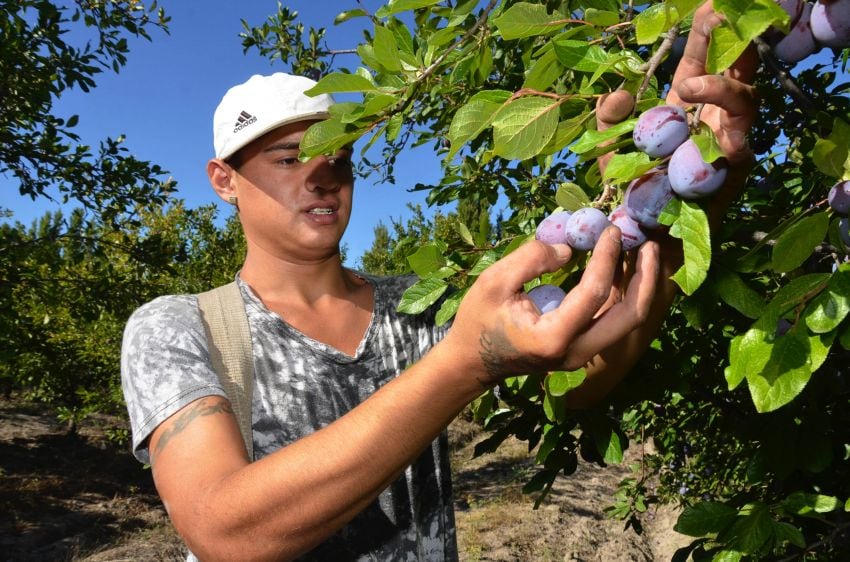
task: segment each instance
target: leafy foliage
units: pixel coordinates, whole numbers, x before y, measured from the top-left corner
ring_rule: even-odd
[[[223,228],[216,225],[214,207],[187,210],[178,202],[167,209],[156,207],[141,212],[139,227],[116,232],[108,225],[87,218],[79,209],[66,218],[60,212],[47,214],[29,228],[20,223],[0,225],[0,283],[5,311],[0,317],[0,325],[7,335],[0,346],[0,387],[5,392],[22,391],[31,399],[58,405],[62,417],[72,423],[93,412],[123,413],[124,409],[120,386],[119,359],[123,326],[135,307],[162,294],[198,292],[231,281],[245,255],[239,223],[232,217]]]
[[[64,202],[73,201],[95,212],[115,224],[137,205],[150,202],[162,203],[174,187],[172,181],[157,179],[166,173],[160,167],[129,155],[122,136],[104,139],[96,150],[82,142],[74,130],[80,116],[61,117],[54,114],[53,103],[67,90],[78,88],[86,92],[95,87],[95,76],[107,68],[117,73],[125,63],[128,51],[127,34],[150,39],[149,28],[166,29],[168,19],[154,1],[149,8],[137,0],[116,0],[76,3],[69,8],[48,0],[2,0],[0,4],[0,106],[0,173],[11,175],[19,184],[20,194],[31,197],[49,197]],[[69,36],[76,37],[82,47],[66,41]]]
[[[696,539],[680,556],[703,560],[844,559],[850,551],[848,397],[847,362],[850,337],[847,248],[838,235],[836,214],[826,206],[826,192],[837,179],[850,179],[850,107],[846,70],[847,52],[822,53],[822,61],[807,69],[783,67],[760,36],[771,26],[787,29],[788,17],[772,0],[714,0],[726,20],[713,32],[707,65],[710,72],[725,70],[751,42],[756,43],[763,62],[756,83],[762,105],[750,139],[759,159],[746,188],[712,236],[704,210],[694,202],[668,207],[662,219],[685,246],[685,264],[674,278],[683,291],[657,340],[627,381],[598,410],[571,412],[566,396],[583,379],[583,372],[512,378],[475,402],[476,416],[493,432],[478,451],[492,450],[511,434],[527,441],[541,467],[525,489],[544,494],[556,474],[574,472],[579,458],[599,463],[619,462],[630,441],[652,441],[656,452],[643,455],[633,478],[625,480],[610,512],[639,530],[641,515],[656,504],[676,503],[685,507],[677,528]],[[672,0],[634,5],[613,0],[391,1],[370,13],[362,5],[337,17],[337,23],[365,17],[371,26],[357,50],[361,65],[324,74],[313,92],[360,93],[363,101],[340,103],[331,120],[310,129],[301,148],[307,155],[327,152],[363,136],[365,149],[378,142],[389,168],[396,153],[410,145],[432,145],[445,170],[436,185],[418,185],[435,205],[461,200],[506,201],[509,211],[494,236],[472,241],[477,226],[460,220],[460,241],[438,237],[409,256],[409,263],[420,278],[400,307],[414,313],[456,288],[439,313],[442,321],[450,320],[465,289],[487,266],[531,236],[538,221],[557,208],[575,209],[590,203],[607,211],[619,202],[627,183],[658,163],[632,149],[633,118],[603,132],[595,130],[594,108],[597,97],[620,88],[639,95],[637,113],[662,102],[676,64],[670,46],[689,29],[691,16],[701,0]],[[581,273],[581,257],[564,270],[540,279],[569,289]],[[708,157],[716,145],[705,130],[694,139]],[[596,158],[615,149],[618,153],[602,177]]]

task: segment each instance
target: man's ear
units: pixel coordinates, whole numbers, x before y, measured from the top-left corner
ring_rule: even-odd
[[[233,185],[233,176],[236,171],[222,159],[215,158],[210,160],[207,164],[207,173],[211,185],[219,197],[224,201],[229,202],[231,197],[236,195]]]

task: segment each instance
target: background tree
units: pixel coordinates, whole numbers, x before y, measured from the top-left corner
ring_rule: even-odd
[[[34,198],[47,197],[65,203],[71,201],[100,214],[105,220],[117,224],[133,213],[137,204],[163,202],[174,187],[159,166],[131,157],[123,145],[124,137],[106,138],[95,151],[81,141],[74,131],[80,116],[56,116],[52,105],[67,90],[79,88],[86,92],[96,86],[95,76],[104,70],[118,71],[127,62],[127,34],[150,39],[150,28],[167,30],[168,19],[153,1],[149,7],[137,0],[79,1],[66,6],[47,0],[2,0],[0,4],[0,107],[0,172],[18,180],[20,194]],[[68,36],[75,37],[79,45],[66,42]]]
[[[580,462],[619,463],[629,442],[654,442],[656,453],[645,453],[612,502],[611,513],[639,531],[642,515],[657,504],[677,503],[684,508],[676,529],[696,539],[678,555],[701,560],[841,560],[850,555],[850,443],[847,362],[850,345],[850,269],[845,219],[827,205],[827,192],[836,181],[850,179],[850,104],[847,93],[847,49],[826,50],[805,69],[777,60],[770,35],[789,30],[790,18],[773,0],[714,0],[726,21],[712,33],[708,72],[722,72],[750,43],[756,43],[763,62],[756,83],[762,103],[752,137],[758,160],[747,187],[712,237],[701,202],[676,203],[667,207],[664,219],[672,234],[683,239],[685,266],[675,278],[682,291],[660,336],[626,382],[598,408],[578,413],[565,407],[565,395],[585,377],[583,372],[513,377],[479,399],[474,413],[492,433],[477,452],[492,450],[510,434],[527,441],[540,466],[525,488],[540,499],[559,472],[572,473]],[[430,144],[444,164],[444,178],[426,187],[429,203],[438,205],[459,200],[505,202],[508,208],[494,236],[476,237],[483,224],[465,217],[449,235],[417,248],[408,261],[420,278],[399,307],[414,314],[453,288],[437,318],[448,322],[471,281],[492,262],[532,236],[539,221],[557,208],[575,210],[588,204],[607,211],[622,199],[627,184],[658,163],[634,149],[631,137],[635,117],[605,132],[595,131],[594,107],[598,96],[623,88],[640,97],[634,116],[661,102],[668,87],[678,36],[687,34],[698,0],[670,0],[640,4],[603,0],[476,1],[393,0],[371,13],[361,5],[336,17],[335,23],[368,17],[358,63],[323,76],[314,92],[359,93],[362,100],[340,104],[332,118],[311,128],[301,146],[306,155],[325,153],[362,137],[365,149],[378,142],[391,179],[393,156],[410,145]],[[571,287],[582,272],[583,257],[564,270],[536,280]],[[261,47],[271,28],[264,23],[264,34],[246,33],[246,48]],[[300,47],[291,43],[274,51],[285,64]],[[603,176],[596,157],[618,150]],[[711,152],[712,137],[704,130],[698,134],[704,156]]]

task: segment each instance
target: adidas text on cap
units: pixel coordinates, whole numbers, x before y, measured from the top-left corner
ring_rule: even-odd
[[[303,94],[317,83],[309,78],[281,73],[275,73],[267,76],[255,75],[245,82],[229,89],[225,94],[215,111],[214,118],[214,140],[215,156],[225,160],[247,144],[274,129],[287,124],[306,120],[325,119],[329,117],[329,108],[335,102],[329,94],[322,94],[312,97]]]

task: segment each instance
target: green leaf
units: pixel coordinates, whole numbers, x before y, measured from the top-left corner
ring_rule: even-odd
[[[825,139],[819,138],[816,142],[812,154],[812,160],[820,171],[831,177],[842,178],[847,168],[848,156],[850,152],[850,126],[840,118],[836,118],[833,123],[833,127],[829,137]]]
[[[493,25],[499,30],[504,40],[510,40],[547,34],[563,28],[565,24],[564,18],[559,14],[548,14],[545,6],[538,4],[532,4],[525,2],[518,2],[510,7],[502,14],[493,20]]]
[[[442,304],[435,317],[435,322],[437,326],[443,326],[454,317],[460,305],[462,298],[462,293],[455,293],[446,299]]]
[[[543,149],[541,153],[545,155],[555,154],[564,148],[576,139],[584,130],[586,122],[593,115],[590,113],[583,113],[571,119],[564,120],[558,123],[557,129],[551,140]]]
[[[777,317],[767,316],[760,319],[744,335],[735,337],[731,340],[729,357],[730,363],[724,372],[729,390],[733,390],[746,378],[749,373],[759,372],[763,370],[769,361],[773,350],[773,338],[776,328]]]
[[[706,60],[706,71],[710,74],[717,74],[722,72],[729,68],[741,55],[749,44],[749,40],[746,40],[740,37],[731,26],[728,21],[724,21],[712,30]]]
[[[800,276],[794,279],[778,291],[770,303],[768,307],[777,317],[782,315],[798,305],[808,301],[828,286],[831,275],[824,273],[817,273]]]
[[[400,72],[402,68],[398,46],[394,35],[392,31],[384,26],[376,25],[373,43],[374,55],[380,62],[382,67],[390,72]]]
[[[341,148],[351,144],[362,136],[363,130],[351,128],[335,118],[331,118],[316,123],[310,126],[302,138],[300,145],[300,149],[304,156],[311,157],[323,154],[332,154]]]
[[[555,196],[556,203],[562,208],[569,211],[574,211],[590,205],[591,200],[581,187],[574,183],[567,182],[560,184]]]
[[[681,201],[679,215],[675,222],[670,229],[670,235],[683,241],[684,265],[671,277],[680,287],[685,294],[690,295],[696,291],[706,278],[711,262],[711,246],[710,233],[707,216],[699,205],[691,201]]]
[[[354,18],[361,17],[368,17],[368,12],[361,8],[357,8],[350,10],[344,11],[338,14],[334,19],[334,24],[337,25]]]
[[[835,272],[831,277],[826,289],[813,299],[804,312],[804,316],[807,327],[816,334],[821,334],[834,331],[850,312],[850,270],[842,269]]]
[[[633,20],[637,41],[641,45],[648,45],[653,43],[673,25],[670,16],[670,9],[667,3],[658,3],[660,4],[651,5],[636,16]]]
[[[559,119],[558,109],[560,104],[558,100],[540,96],[524,96],[505,105],[495,118],[493,124],[494,154],[507,159],[524,160],[538,155],[554,135]]]
[[[802,392],[812,375],[811,365],[809,356],[810,346],[806,335],[792,331],[774,341],[769,360],[761,371],[747,373],[748,386],[754,405],[759,413],[771,412],[789,403]]]
[[[727,69],[737,60],[753,39],[757,38],[772,25],[788,21],[788,15],[772,0],[715,0],[714,8],[726,16],[721,24],[712,30],[706,63],[706,70],[710,73],[718,73]]]
[[[581,385],[584,381],[586,377],[586,372],[582,369],[577,371],[555,371],[551,372],[546,376],[545,383],[547,392],[554,396],[563,396],[569,391]]]
[[[781,504],[782,508],[790,514],[805,516],[810,516],[832,512],[840,508],[841,505],[837,497],[832,496],[796,491],[788,496]]]
[[[727,545],[745,554],[755,554],[771,538],[773,530],[773,524],[768,507],[762,503],[753,503],[741,509],[735,522],[728,531]]]
[[[715,553],[711,560],[714,562],[740,562],[743,558],[743,553],[735,550],[724,549]]]
[[[637,121],[636,118],[621,122],[603,131],[589,130],[569,149],[576,154],[582,154],[596,148],[602,144],[617,138],[623,134],[632,131]]]
[[[703,160],[707,163],[711,163],[725,156],[717,141],[715,134],[703,123],[701,126],[701,130],[700,134],[689,137],[697,147]]]
[[[437,245],[432,244],[419,247],[412,255],[408,256],[407,260],[414,272],[421,278],[426,278],[431,276],[435,272],[446,265],[446,261]]]
[[[823,241],[829,226],[829,218],[827,212],[821,212],[814,215],[801,219],[786,230],[777,240],[772,252],[773,269],[778,272],[783,273],[794,270],[809,258],[817,245]]]
[[[492,251],[486,251],[479,259],[471,269],[469,270],[468,275],[473,276],[478,276],[490,266],[494,264],[497,261],[498,257],[496,253]]]
[[[419,314],[435,303],[445,292],[448,288],[448,284],[444,281],[439,279],[421,279],[405,291],[397,308],[399,312],[411,314]]]
[[[748,286],[740,277],[737,273],[724,269],[719,269],[717,273],[716,288],[720,297],[725,303],[734,308],[744,315],[752,319],[756,319],[763,313],[765,306],[763,299],[760,294]]]
[[[512,93],[501,90],[491,90],[477,93],[463,106],[458,109],[453,118],[449,128],[448,137],[450,144],[450,149],[446,158],[451,159],[460,149],[464,144],[474,139],[485,129],[489,126],[505,102],[511,97]]]
[[[629,182],[639,177],[657,165],[659,161],[651,159],[646,153],[639,152],[621,153],[615,153],[609,161],[602,178],[612,183],[624,183]]]
[[[437,4],[442,0],[391,0],[385,5],[378,9],[375,13],[376,16],[382,18],[400,13],[406,11],[427,7]]]
[[[308,96],[313,96],[326,93],[353,92],[358,92],[373,91],[377,90],[376,85],[366,78],[357,74],[351,74],[336,72],[327,75],[320,79],[316,85],[305,92]]]
[[[806,541],[802,531],[798,528],[786,522],[774,522],[774,532],[778,543],[781,544],[786,541],[800,548],[806,548]]]
[[[558,59],[565,68],[583,72],[596,72],[600,67],[609,65],[609,58],[606,52],[600,46],[581,41],[565,39],[554,41],[554,48]]]
[[[723,503],[705,501],[686,507],[679,517],[674,527],[675,531],[688,536],[697,537],[719,533],[734,523],[737,513],[736,509]]]

